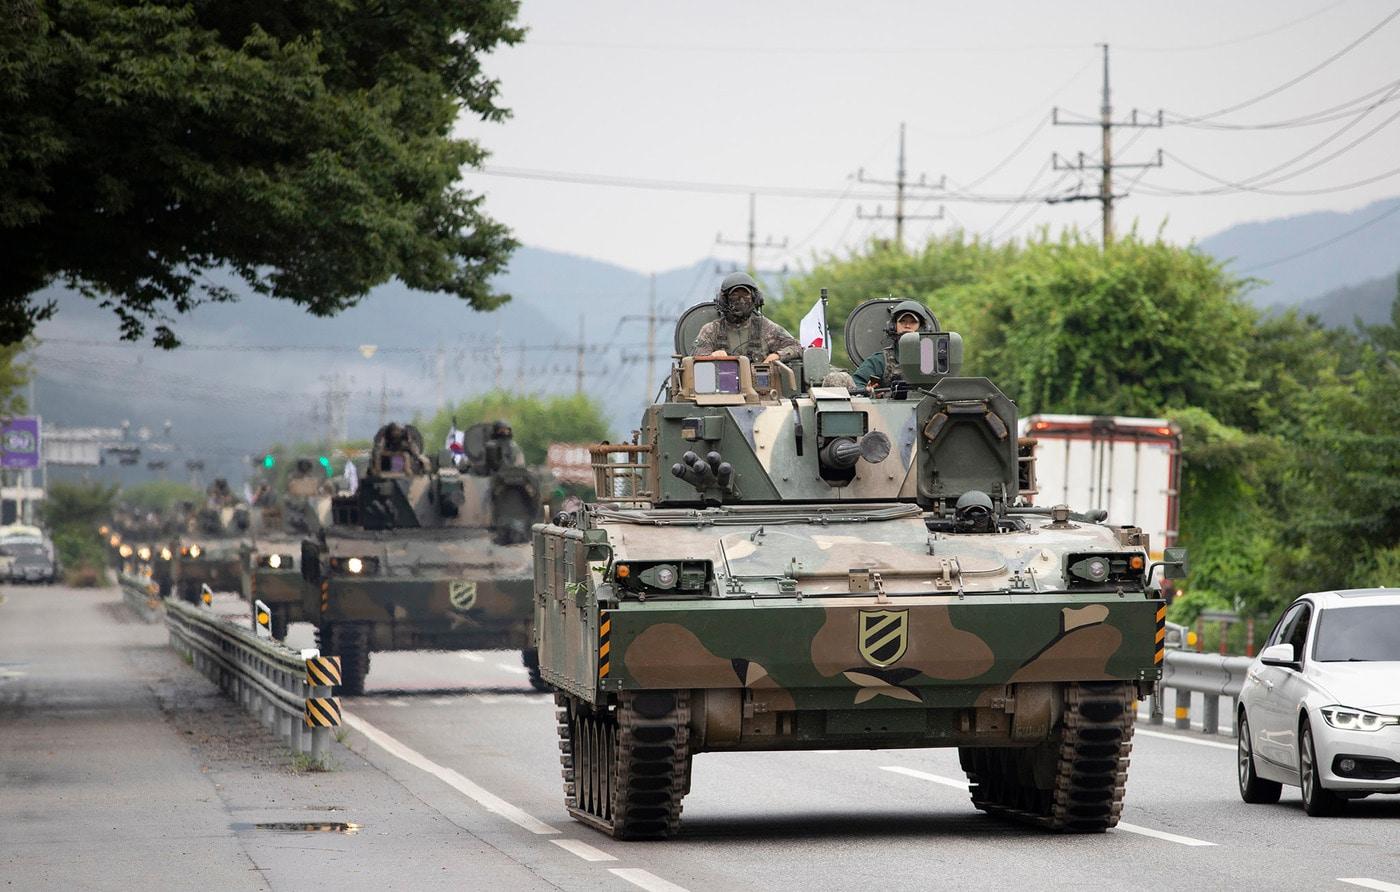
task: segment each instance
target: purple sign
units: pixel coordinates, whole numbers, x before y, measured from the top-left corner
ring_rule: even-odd
[[[40,420],[35,417],[16,417],[0,423],[0,467],[7,469],[37,469],[40,465]]]

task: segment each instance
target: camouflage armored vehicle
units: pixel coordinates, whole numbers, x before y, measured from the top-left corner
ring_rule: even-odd
[[[250,523],[248,505],[239,501],[223,478],[218,478],[208,487],[204,506],[188,506],[180,533],[172,542],[169,578],[172,589],[177,597],[190,603],[199,603],[202,586],[208,585],[212,591],[239,592],[241,584],[240,549]]]
[[[342,693],[361,694],[372,651],[424,649],[520,649],[526,667],[535,666],[534,652],[528,652],[533,608],[531,575],[530,526],[541,518],[539,487],[508,435],[491,437],[491,425],[475,425],[466,431],[461,467],[449,453],[431,459],[424,455],[421,435],[413,427],[390,424],[377,432],[367,471],[354,494],[332,499],[330,524],[302,543],[301,568],[306,583],[303,615],[316,618],[323,652],[342,657]]]
[[[675,362],[663,400],[647,410],[635,444],[594,447],[598,502],[535,528],[537,630],[542,676],[556,691],[567,810],[577,819],[616,837],[663,837],[676,832],[695,754],[722,751],[957,747],[978,809],[1060,831],[1096,832],[1115,826],[1122,806],[1135,704],[1160,677],[1165,606],[1156,593],[1164,566],[1150,563],[1147,539],[1138,528],[1104,525],[1101,514],[1027,505],[1034,478],[1029,449],[1017,441],[1017,408],[990,379],[960,376],[962,341],[919,305],[920,329],[894,337],[891,300],[862,303],[847,320],[846,345],[853,362],[888,349],[884,388],[867,397],[827,384],[851,378],[829,372],[825,351],[809,349],[796,365],[754,365],[745,357],[684,357]],[[681,355],[715,310],[705,304],[688,311],[678,322],[675,349]]]
[[[284,640],[290,621],[316,622],[319,612],[307,612],[303,578],[299,566],[303,538],[315,534],[328,520],[333,488],[321,466],[305,457],[296,461],[280,493],[274,491],[269,483],[260,487],[251,506],[249,536],[240,546],[241,594],[251,607],[259,599],[269,606],[271,631],[276,640]]]

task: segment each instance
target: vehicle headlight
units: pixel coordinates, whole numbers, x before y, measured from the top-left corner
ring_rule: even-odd
[[[354,556],[343,558],[331,558],[330,564],[333,571],[357,575],[371,575],[379,572],[379,559],[374,557],[365,557]]]
[[[137,553],[139,557],[142,561],[149,561],[152,553],[150,548],[146,546],[141,546]]]
[[[282,563],[281,556],[274,553],[267,558],[267,565],[273,569],[279,569]]]
[[[346,567],[351,573],[358,574],[362,572],[364,568],[364,563],[362,559],[357,557],[352,557],[347,560]]]
[[[201,555],[203,551],[198,544],[194,544],[189,547],[189,556],[192,558],[197,558]]]
[[[119,549],[119,553],[121,557],[126,558],[130,557],[132,555],[133,551],[130,545],[122,544]]]
[[[1400,716],[1383,715],[1339,705],[1329,705],[1319,709],[1328,724],[1335,728],[1346,730],[1375,731],[1390,725],[1400,725]]]
[[[169,547],[163,547],[160,553],[161,559],[165,561],[170,561],[174,555]]]

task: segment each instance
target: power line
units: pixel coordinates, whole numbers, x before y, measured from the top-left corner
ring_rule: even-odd
[[[1199,122],[1168,111],[1167,126],[1185,126],[1198,129],[1240,131],[1286,129],[1313,126],[1361,114],[1375,107],[1396,100],[1393,94],[1367,106],[1354,108],[1374,96],[1385,93],[1400,84],[1400,79],[1387,83],[1366,93],[1342,103],[1293,118],[1270,122],[1248,123]]]
[[[746,240],[725,240],[721,234],[716,234],[716,245],[747,248],[747,270],[750,274],[754,274],[756,270],[755,254],[758,249],[786,249],[789,240],[785,237],[781,243],[775,241],[771,235],[766,237],[762,243],[757,241],[756,230],[756,197],[754,193],[749,193],[748,231]]]
[[[895,224],[895,234],[894,243],[902,248],[904,244],[903,237],[904,221],[908,219],[939,220],[943,215],[941,209],[937,215],[928,215],[918,216],[907,213],[905,209],[906,190],[913,188],[924,188],[943,191],[946,187],[946,177],[941,178],[938,184],[927,183],[926,175],[921,174],[917,182],[912,183],[907,180],[905,156],[905,123],[901,121],[899,131],[899,145],[895,180],[888,181],[865,177],[863,169],[857,171],[856,179],[863,184],[882,185],[894,188],[894,213],[886,216],[878,204],[873,215],[864,215],[860,206],[857,206],[856,215],[858,219],[883,220],[893,220]]]
[[[1296,85],[1341,58],[1377,32],[1400,14],[1400,7],[1392,12],[1357,38],[1310,69],[1278,86],[1254,97],[1232,105],[1204,114],[1182,120],[1186,122],[1199,122],[1224,115],[1258,103]]]
[[[1203,44],[1168,47],[1160,47],[1120,45],[1120,50],[1149,53],[1170,52],[1184,52],[1224,48],[1248,42],[1283,31],[1318,17],[1344,4],[1348,0],[1338,0],[1318,10],[1298,18],[1262,31],[1226,40]]]

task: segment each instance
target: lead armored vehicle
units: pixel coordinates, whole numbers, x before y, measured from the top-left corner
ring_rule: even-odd
[[[315,534],[328,519],[333,488],[321,466],[305,457],[296,461],[280,493],[269,485],[261,486],[250,511],[249,537],[240,545],[241,593],[251,608],[259,599],[268,606],[272,636],[279,640],[285,639],[289,623],[295,621],[315,622],[318,618],[318,613],[307,613],[303,579],[299,567],[302,539]]]
[[[792,367],[732,357],[683,357],[675,361],[662,401],[648,408],[634,444],[593,447],[598,502],[535,528],[537,628],[541,673],[556,691],[566,804],[573,817],[617,837],[664,837],[676,832],[695,754],[724,751],[957,747],[976,808],[1058,831],[1097,832],[1117,824],[1125,788],[1136,698],[1146,695],[1160,677],[1165,606],[1156,592],[1165,567],[1150,563],[1148,541],[1140,529],[1102,524],[1103,513],[1027,505],[1035,476],[1026,443],[1017,443],[1017,408],[988,378],[961,376],[962,343],[920,305],[921,329],[895,336],[892,300],[862,303],[846,322],[846,347],[853,362],[886,349],[886,387],[867,397],[835,385],[824,350],[809,350]],[[677,325],[675,351],[681,356],[715,309],[704,304],[687,312]]]
[[[518,649],[527,668],[537,672],[529,634],[533,616],[530,527],[541,518],[539,487],[512,441],[492,434],[490,424],[474,425],[465,432],[462,464],[448,455],[425,457],[421,437],[415,427],[390,424],[378,431],[364,478],[354,494],[332,499],[330,524],[302,543],[301,566],[306,583],[303,614],[316,619],[323,653],[342,657],[342,693],[362,694],[372,651],[427,649]]]

